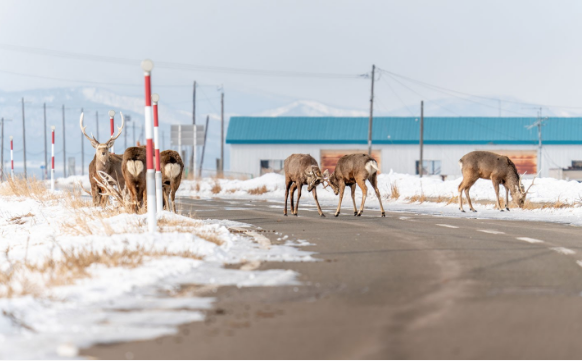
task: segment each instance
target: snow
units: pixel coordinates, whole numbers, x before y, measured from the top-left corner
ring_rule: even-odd
[[[230,232],[228,227],[240,227],[249,226],[238,222],[214,220],[196,220],[167,212],[160,214],[161,223],[179,224],[162,233],[146,234],[145,215],[118,214],[107,218],[88,219],[85,226],[72,230],[78,216],[99,210],[92,207],[72,209],[63,199],[37,201],[30,198],[11,196],[0,196],[0,279],[12,273],[12,277],[0,283],[0,358],[75,358],[79,349],[93,344],[148,339],[177,332],[176,326],[183,323],[204,320],[203,310],[212,306],[213,297],[199,297],[194,293],[179,292],[183,285],[201,285],[211,292],[220,286],[254,287],[259,286],[299,285],[296,272],[284,269],[258,270],[254,267],[237,269],[224,268],[225,264],[245,264],[249,262],[276,261],[314,261],[310,252],[299,249],[302,243],[262,246],[250,236]],[[144,254],[143,262],[130,266],[93,263],[86,268],[83,276],[59,279],[59,272],[42,270],[48,259],[57,264],[70,255],[106,252],[111,253],[137,251]],[[204,239],[205,234],[215,236],[211,241]],[[62,181],[72,183],[78,179],[70,178]]]

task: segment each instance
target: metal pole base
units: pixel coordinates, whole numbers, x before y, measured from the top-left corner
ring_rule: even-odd
[[[162,175],[160,171],[156,171],[155,175],[156,193],[156,199],[157,211],[158,213],[162,212],[163,208],[163,194],[162,179]]]
[[[152,169],[148,169],[146,174],[147,200],[147,208],[148,229],[150,233],[155,233],[157,229],[156,206],[155,181],[155,171]]]

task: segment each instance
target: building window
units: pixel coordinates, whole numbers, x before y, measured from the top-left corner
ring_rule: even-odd
[[[283,168],[284,166],[284,160],[260,160],[260,167],[261,165],[260,175],[262,175],[268,173],[275,173],[282,174],[284,170]]]
[[[439,160],[423,160],[423,175],[440,175],[441,173],[441,161]],[[419,172],[419,161],[415,161],[415,168],[416,172],[415,172],[418,176]]]

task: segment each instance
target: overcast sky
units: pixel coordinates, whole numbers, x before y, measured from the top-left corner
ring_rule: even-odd
[[[49,87],[92,85],[104,86],[122,93],[140,93],[142,81],[139,59],[150,58],[155,62],[170,62],[190,65],[310,73],[309,76],[267,76],[254,74],[204,71],[200,68],[184,69],[154,68],[154,86],[170,85],[175,102],[188,100],[188,88],[194,79],[211,88],[222,83],[225,89],[286,96],[296,99],[310,99],[345,108],[366,109],[369,99],[369,80],[355,76],[370,72],[371,65],[429,83],[477,95],[513,97],[534,103],[582,106],[580,87],[582,75],[578,69],[582,63],[582,49],[578,38],[582,31],[582,2],[575,1],[206,1],[12,1],[0,0],[0,89],[8,91]],[[416,85],[411,92],[385,73],[378,82],[378,107],[393,108],[425,98],[440,98],[448,96]],[[115,62],[88,60],[61,52],[122,58]],[[10,73],[76,80],[75,82],[21,76]],[[329,74],[345,75],[346,77],[321,78]],[[42,49],[56,51],[57,56],[50,56]],[[15,52],[14,45],[25,47]],[[136,60],[125,64],[123,59]]]

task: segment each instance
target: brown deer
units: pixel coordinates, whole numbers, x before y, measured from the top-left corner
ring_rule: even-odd
[[[164,209],[170,209],[170,205],[169,202],[171,197],[172,209],[175,214],[176,212],[175,199],[176,193],[181,183],[184,166],[184,164],[179,153],[173,150],[166,150],[160,153],[160,163],[162,175],[163,201]]]
[[[515,164],[506,156],[486,151],[473,151],[465,155],[459,160],[459,164],[462,171],[463,179],[458,188],[459,194],[459,209],[464,213],[463,205],[462,192],[464,191],[471,211],[476,212],[472,205],[469,193],[470,188],[479,179],[489,179],[492,181],[496,196],[496,209],[503,211],[500,204],[499,191],[499,184],[503,185],[506,191],[505,209],[509,211],[508,205],[510,192],[513,199],[521,209],[524,205],[526,196],[534,182],[525,190]]]
[[[110,149],[114,144],[115,140],[119,137],[122,132],[124,125],[124,118],[121,112],[121,127],[118,127],[118,131],[117,135],[113,136],[105,143],[100,143],[92,134],[92,139],[87,135],[83,123],[84,114],[82,113],[80,117],[80,127],[83,134],[91,143],[96,150],[95,155],[89,166],[89,176],[91,187],[91,193],[94,206],[100,205],[105,208],[109,197],[103,195],[105,191],[99,184],[97,180],[99,172],[103,172],[110,176],[120,187],[121,192],[125,186],[125,182],[121,170],[122,156],[110,153]]]
[[[324,182],[324,177],[315,159],[308,154],[293,154],[284,161],[285,183],[285,200],[284,215],[287,216],[287,202],[290,192],[291,214],[297,216],[300,197],[303,185],[308,185],[307,191],[312,193],[320,216],[325,217],[319,204],[316,191],[316,186]],[[297,201],[295,205],[293,200],[294,194],[297,188]]]
[[[121,170],[125,181],[125,186],[129,192],[130,197],[131,199],[132,209],[136,214],[140,208],[145,207],[147,199],[146,174],[146,146],[140,146],[138,147],[131,147],[127,148],[123,155]]]
[[[354,210],[354,216],[361,216],[363,212],[368,189],[365,183],[367,179],[374,189],[380,205],[381,213],[381,217],[385,217],[385,211],[384,211],[379,190],[377,186],[377,171],[379,170],[377,162],[369,155],[360,153],[358,154],[351,154],[343,156],[338,162],[334,171],[327,179],[327,181],[334,191],[335,195],[339,195],[339,201],[335,216],[339,216],[344,192],[346,184],[350,186]],[[356,185],[358,185],[362,191],[362,200],[359,212],[356,207],[355,195]]]

